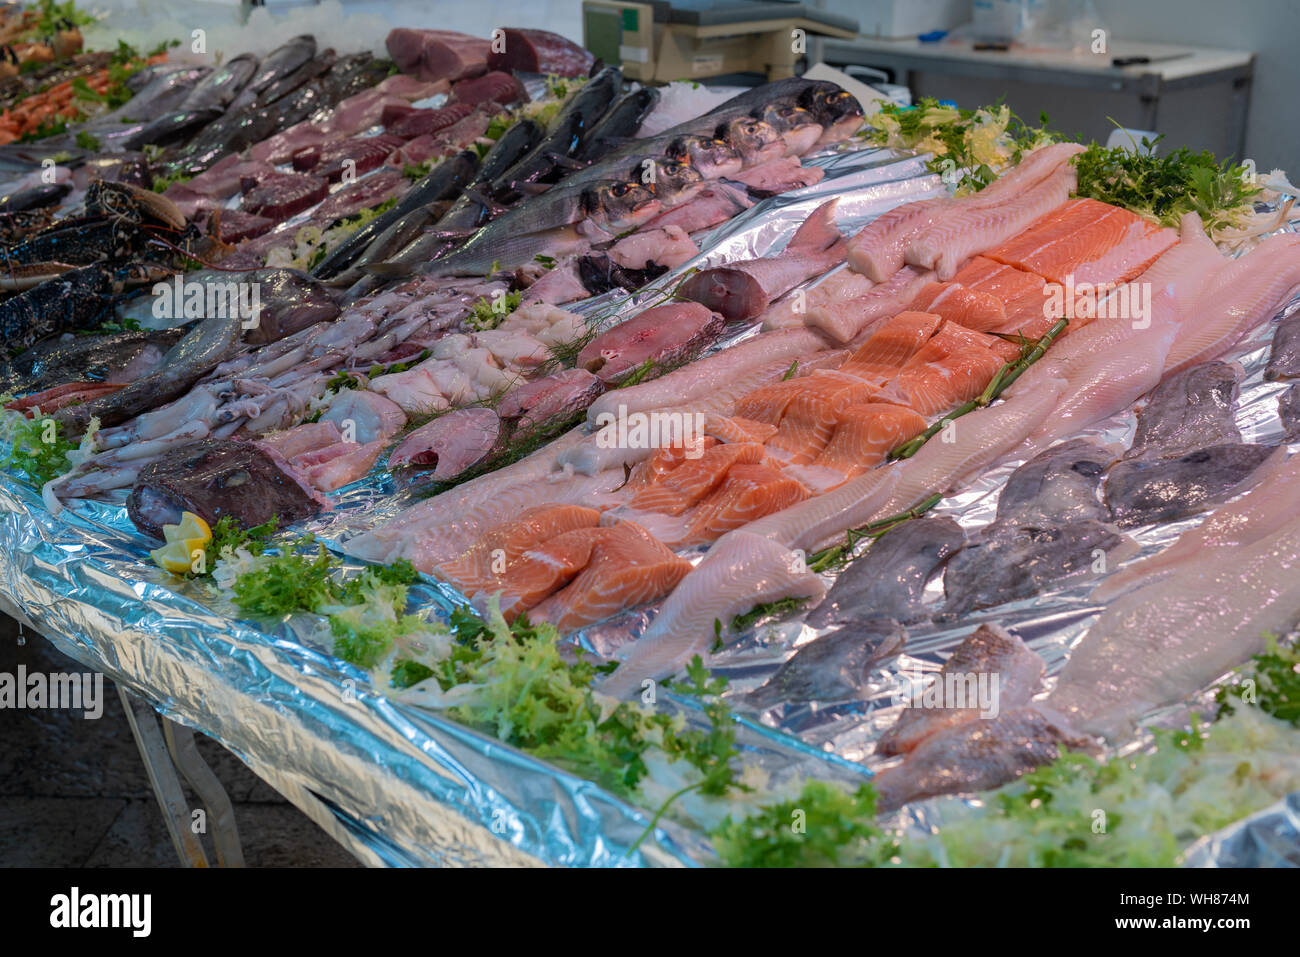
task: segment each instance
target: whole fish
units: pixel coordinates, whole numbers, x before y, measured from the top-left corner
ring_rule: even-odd
[[[532,150],[542,138],[543,130],[531,120],[523,120],[510,127],[484,157],[478,173],[471,185],[476,188],[464,192],[425,234],[412,240],[383,262],[386,269],[396,275],[407,274],[417,266],[438,258],[461,244],[492,216],[493,206],[478,190],[490,194],[499,178],[523,156]],[[363,281],[348,294],[354,298],[373,287],[376,283]],[[379,257],[372,257],[368,265],[377,264]]]
[[[212,524],[229,515],[245,527],[255,527],[274,518],[287,524],[312,516],[328,506],[328,500],[304,483],[277,453],[249,442],[209,438],[190,446],[173,450],[143,468],[127,501],[128,516],[143,533],[161,539],[163,525],[179,523],[184,512],[193,512]]]
[[[745,697],[745,703],[758,708],[766,708],[781,702],[800,703],[812,701],[836,702],[852,700],[863,695],[869,674],[876,666],[900,653],[906,640],[906,631],[898,622],[885,618],[874,618],[850,624],[804,645],[763,684]]]
[[[1085,439],[1076,439],[1047,449],[1015,470],[1004,485],[998,500],[997,519],[999,523],[1029,525],[1076,522],[1083,520],[1108,521],[1109,514],[1098,496],[1104,471],[1115,460],[1112,453]]]
[[[24,212],[58,205],[71,191],[72,185],[65,182],[45,184],[24,188],[0,198],[0,214],[9,213]]]
[[[926,738],[901,764],[881,771],[872,781],[877,793],[877,811],[889,813],[912,801],[940,795],[983,791],[1001,786],[1042,765],[1058,759],[1061,748],[1085,749],[1090,742],[1073,732],[1063,718],[1045,708],[1033,705],[998,713],[991,721],[977,720],[948,727]]]
[[[243,92],[259,94],[276,82],[292,74],[316,56],[317,46],[315,38],[308,34],[296,36],[267,55],[261,62],[256,72],[245,86]]]
[[[532,262],[539,253],[557,258],[569,253],[585,251],[593,241],[611,238],[613,234],[644,223],[656,215],[663,206],[652,190],[640,183],[617,183],[572,187],[563,184],[493,220],[455,253],[420,267],[418,271],[428,275],[485,275],[495,268],[510,270]]]
[[[178,342],[185,332],[179,329],[129,331],[111,335],[67,336],[43,341],[0,365],[0,393],[34,392],[71,382],[127,381],[155,366],[165,352]]]
[[[391,238],[382,243],[375,241],[411,213],[458,194],[476,175],[479,165],[476,153],[467,150],[442,160],[423,178],[403,194],[392,209],[373,219],[354,233],[312,270],[313,275],[322,279],[329,279],[354,265],[360,266],[379,258],[394,248]]]
[[[951,621],[976,610],[1030,597],[1068,577],[1090,572],[1103,557],[1117,564],[1114,552],[1128,540],[1109,526],[1093,519],[1054,526],[1042,526],[993,523],[948,562],[944,578],[945,606],[938,618]]]
[[[1234,421],[1234,405],[1238,392],[1239,367],[1216,361],[1212,361],[1188,368],[1163,380],[1139,412],[1136,432],[1126,458],[1177,456],[1209,445],[1225,445],[1241,442],[1241,435]]]
[[[1127,459],[1114,466],[1107,475],[1105,490],[1106,502],[1117,524],[1127,527],[1174,520],[1203,511],[1210,506],[1224,501],[1248,487],[1255,472],[1274,451],[1273,447],[1236,443],[1199,449],[1175,458],[1153,459]]]
[[[1300,384],[1293,384],[1278,398],[1279,414],[1284,430],[1284,435],[1287,441],[1294,441],[1300,434]]]
[[[654,109],[660,98],[659,89],[652,87],[642,87],[625,95],[615,102],[596,123],[592,124],[584,133],[574,158],[581,161],[593,162],[634,135],[640,128],[646,116]]]
[[[333,50],[327,50],[303,64],[296,70],[280,78],[257,94],[256,106],[265,107],[282,99],[305,84],[326,74],[331,70],[336,60],[336,56]]]
[[[1300,377],[1300,310],[1281,320],[1274,334],[1269,361],[1265,371],[1265,378],[1271,381]]]
[[[1176,571],[1184,562],[1199,560],[1213,551],[1249,545],[1270,535],[1293,518],[1300,510],[1300,456],[1287,457],[1286,448],[1282,445],[1259,470],[1257,484],[1240,498],[1216,509],[1200,524],[1183,533],[1173,545],[1106,578],[1088,597],[1093,604],[1102,604],[1127,591],[1148,585]]]
[[[225,317],[209,317],[198,323],[165,355],[154,370],[115,393],[62,409],[56,415],[69,436],[81,436],[93,418],[98,417],[102,426],[118,424],[145,410],[159,406],[187,392],[193,384],[231,354],[242,332],[242,319],[238,314]]]
[[[148,123],[138,131],[120,141],[120,148],[131,151],[139,150],[146,146],[162,147],[182,142],[220,117],[224,111],[219,107],[206,107],[197,109],[177,111],[160,117]]]
[[[228,107],[249,82],[258,68],[258,57],[245,53],[232,58],[213,70],[191,90],[180,106],[181,111],[214,107],[223,108]]]
[[[927,517],[903,523],[878,538],[864,555],[854,560],[836,579],[825,600],[805,619],[811,627],[822,628],[833,624],[880,616],[904,622],[913,621],[923,616],[922,598],[926,583],[948,559],[964,545],[965,539],[961,526],[950,517]]]
[[[616,67],[606,67],[593,77],[567,101],[553,120],[541,142],[502,175],[494,186],[494,197],[500,202],[514,202],[523,196],[517,185],[547,182],[556,173],[556,157],[571,157],[578,149],[585,135],[609,109],[622,84],[622,72]]]
[[[1001,711],[1009,711],[1029,703],[1041,682],[1045,671],[1045,661],[1026,646],[1019,637],[995,625],[984,624],[966,637],[947,659],[928,691],[918,692],[903,710],[897,721],[876,743],[876,753],[884,755],[896,755],[913,751],[927,738],[947,728],[966,723],[987,721]]]

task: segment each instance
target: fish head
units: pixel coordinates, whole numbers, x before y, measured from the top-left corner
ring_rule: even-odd
[[[622,230],[639,226],[655,216],[662,209],[662,204],[649,185],[635,182],[614,181],[599,184],[584,191],[580,205],[587,219],[603,227]]]
[[[809,104],[809,111],[819,120],[825,132],[819,141],[824,144],[844,140],[856,133],[863,123],[864,112],[858,100],[849,92],[841,89],[812,91]]]
[[[800,156],[812,149],[824,133],[824,128],[812,112],[801,107],[790,105],[773,105],[764,111],[764,119],[779,132],[786,146],[786,154],[792,156]]]
[[[657,164],[655,176],[651,186],[656,196],[662,200],[679,199],[697,192],[706,182],[704,175],[690,163],[688,159],[664,159]]]
[[[786,151],[785,142],[780,134],[770,123],[751,117],[739,117],[725,124],[725,137],[740,154],[747,165],[752,166],[783,157]]]
[[[725,138],[716,136],[702,136],[691,135],[682,137],[670,144],[668,154],[673,157],[689,160],[692,166],[701,173],[703,178],[711,180],[733,176],[743,168],[743,160],[738,150]]]

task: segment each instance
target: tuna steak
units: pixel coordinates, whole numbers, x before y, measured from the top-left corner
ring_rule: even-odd
[[[454,31],[398,28],[390,31],[386,39],[386,48],[390,56],[401,71],[426,81],[446,80],[453,81],[482,74],[487,71],[487,58],[491,51],[490,41]]]
[[[597,336],[580,352],[577,362],[578,367],[594,373],[607,384],[623,378],[645,363],[673,364],[690,359],[718,338],[725,325],[724,317],[696,302],[676,302],[646,310],[635,317]]]
[[[299,174],[283,173],[265,177],[254,189],[245,194],[242,203],[242,209],[253,214],[281,221],[315,205],[325,198],[329,189],[326,179]]]
[[[594,65],[594,56],[585,49],[561,35],[543,30],[505,28],[501,52],[490,52],[487,61],[488,70],[519,71],[569,77],[586,76]]]
[[[452,103],[473,106],[484,105],[486,109],[492,104],[499,106],[507,106],[528,101],[529,97],[522,83],[511,74],[506,72],[493,71],[476,78],[463,80],[454,84],[450,99]]]

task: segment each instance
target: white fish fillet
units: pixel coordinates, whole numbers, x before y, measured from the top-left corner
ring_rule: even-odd
[[[829,302],[810,302],[805,319],[808,326],[820,330],[837,343],[848,343],[876,321],[892,316],[903,309],[919,291],[934,279],[933,271],[905,267],[898,270],[886,281],[873,287],[860,297],[850,299],[839,298]]]
[[[1084,148],[1076,144],[1050,144],[1027,154],[1015,168],[1007,172],[981,191],[961,200],[945,197],[906,204],[879,216],[850,239],[847,257],[852,268],[877,282],[884,282],[903,266],[908,247],[926,231],[952,215],[1000,205],[1043,181]]]
[[[1165,364],[1166,372],[1171,373],[1213,359],[1227,351],[1248,332],[1268,319],[1285,304],[1288,294],[1300,284],[1300,237],[1293,233],[1284,233],[1266,239],[1245,256],[1223,268],[1204,288],[1184,323],[1187,331],[1170,351]]]
[[[741,532],[730,533],[700,564],[679,583],[642,637],[631,645],[621,666],[598,687],[601,692],[621,698],[640,691],[645,679],[657,680],[683,669],[695,654],[705,657],[715,637],[715,621],[721,623],[722,635],[728,635],[733,618],[762,603],[786,597],[821,598],[826,587],[818,576],[805,570],[799,556],[770,540]]]
[[[1300,455],[1287,459],[1286,447],[1282,446],[1257,472],[1259,482],[1242,497],[1217,509],[1201,524],[1187,531],[1174,543],[1157,554],[1131,565],[1104,580],[1090,595],[1090,602],[1103,604],[1132,589],[1152,585],[1176,572],[1184,562],[1198,560],[1215,551],[1250,545],[1273,533],[1300,513]]]
[[[1093,624],[1073,652],[1046,704],[1063,714],[1075,729],[1115,739],[1128,732],[1137,718],[1152,709],[1178,703],[1265,648],[1265,633],[1283,635],[1300,623],[1300,522],[1293,522],[1276,533],[1250,545],[1214,550],[1204,558],[1184,564],[1169,578],[1121,597]]]
[[[1162,377],[1165,359],[1178,333],[1177,329],[1153,329],[1125,341],[1123,348],[1077,357],[1066,370],[1065,386],[1058,404],[1044,423],[1029,438],[1028,449],[1034,452],[1045,448],[1057,439],[1075,434],[1096,422],[1125,409],[1158,385]]]
[[[687,404],[697,399],[714,395],[719,388],[727,387],[746,374],[783,361],[787,366],[792,361],[825,349],[830,345],[819,333],[807,329],[791,329],[762,334],[645,383],[608,392],[596,400],[588,409],[588,421],[594,423],[602,413],[617,414],[621,405],[628,413]]]
[[[1066,202],[1077,183],[1077,173],[1071,165],[1062,165],[1042,181],[1022,193],[993,205],[965,206],[946,215],[914,239],[904,254],[904,262],[924,268],[934,269],[941,281],[949,281],[964,262],[973,256],[993,248],[1021,232],[1035,221]]]

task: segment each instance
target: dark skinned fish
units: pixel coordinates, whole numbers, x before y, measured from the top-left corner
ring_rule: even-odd
[[[192,89],[181,105],[181,109],[198,109],[210,107],[224,108],[230,105],[249,82],[258,68],[258,58],[250,54],[242,54],[227,61],[215,69]]]
[[[188,140],[193,134],[207,126],[222,115],[224,111],[219,107],[209,107],[192,110],[178,111],[158,118],[145,125],[137,132],[121,141],[121,148],[130,151],[140,150],[145,146],[153,146],[164,147]]]
[[[654,109],[660,98],[660,92],[654,87],[643,87],[625,95],[613,104],[601,119],[584,134],[575,159],[588,162],[596,161],[605,153],[621,144],[639,130],[646,116]]]
[[[542,141],[502,175],[494,186],[494,196],[499,202],[515,202],[525,194],[515,185],[551,182],[558,178],[556,157],[572,157],[580,147],[584,137],[608,111],[622,83],[622,73],[617,67],[607,67],[593,77],[565,103],[550,125]]]
[[[0,198],[0,214],[30,211],[56,205],[71,192],[71,184],[65,182],[40,185],[23,189]]]
[[[317,47],[315,38],[307,33],[295,37],[266,56],[262,61],[257,71],[244,87],[244,91],[259,94],[278,81],[294,73],[316,55]]]
[[[939,619],[952,620],[972,611],[1030,597],[1066,577],[1092,570],[1093,564],[1128,540],[1110,526],[1093,519],[1054,526],[1042,526],[994,523],[948,561],[944,576],[945,604]]]
[[[1291,386],[1279,396],[1279,415],[1283,425],[1285,437],[1290,442],[1300,436],[1300,383]]]
[[[410,269],[440,257],[455,248],[492,217],[495,207],[482,193],[490,193],[501,176],[541,141],[543,134],[541,127],[528,119],[511,126],[484,157],[481,167],[471,186],[433,225],[429,231],[405,245],[385,261],[395,269]]]
[[[1188,368],[1164,380],[1152,393],[1148,401],[1138,413],[1138,422],[1133,442],[1125,458],[1177,456],[1205,446],[1238,443],[1242,439],[1234,421],[1233,408],[1238,392],[1239,368],[1217,360]]]
[[[1265,378],[1272,381],[1300,377],[1300,310],[1281,320],[1274,334],[1270,357],[1265,372]]]
[[[455,253],[421,267],[419,271],[428,275],[487,275],[494,268],[511,270],[533,262],[538,254],[559,258],[567,254],[585,251],[593,241],[608,239],[610,235],[647,222],[663,208],[650,189],[640,184],[616,182],[571,188],[563,184],[493,220]]]
[[[903,523],[880,536],[863,555],[852,562],[838,577],[823,601],[807,617],[806,622],[817,629],[836,623],[884,616],[906,622],[923,617],[922,596],[926,584],[944,562],[965,544],[964,532],[955,520],[944,517],[926,517]]]
[[[183,337],[184,329],[139,330],[107,335],[70,336],[42,341],[7,362],[0,363],[0,393],[36,392],[71,382],[124,381],[123,377],[134,377],[157,365],[162,356]]]
[[[186,393],[195,382],[214,368],[232,353],[243,331],[241,316],[210,317],[200,321],[166,354],[153,371],[114,393],[61,409],[55,415],[69,436],[78,437],[86,431],[92,417],[98,417],[102,426],[116,425],[140,413],[168,402]]]
[[[1108,474],[1105,487],[1105,499],[1117,524],[1127,527],[1174,520],[1198,513],[1212,505],[1221,503],[1250,487],[1252,475],[1274,450],[1269,446],[1233,443],[1199,449],[1175,458],[1147,459],[1127,459],[1114,466]]]
[[[347,270],[339,284],[349,284],[362,276],[358,267],[382,258],[399,248],[388,232],[418,211],[431,210],[436,203],[457,195],[472,181],[479,169],[477,154],[467,150],[441,161],[424,177],[404,194],[392,209],[370,221],[330,254],[311,272],[318,278],[329,279]],[[386,238],[382,243],[378,241],[381,236]],[[355,274],[349,267],[357,268]]]
[[[1103,473],[1114,460],[1114,454],[1084,439],[1076,439],[1051,448],[1031,459],[1012,473],[998,499],[997,522],[1034,525],[1066,523],[1086,520],[1106,521],[1110,516],[1098,497]]]
[[[884,617],[853,623],[821,637],[802,647],[761,686],[745,697],[746,703],[757,708],[766,708],[781,702],[799,703],[814,701],[833,702],[854,700],[863,696],[869,674],[877,665],[901,653],[906,639],[906,630],[897,622]]]

